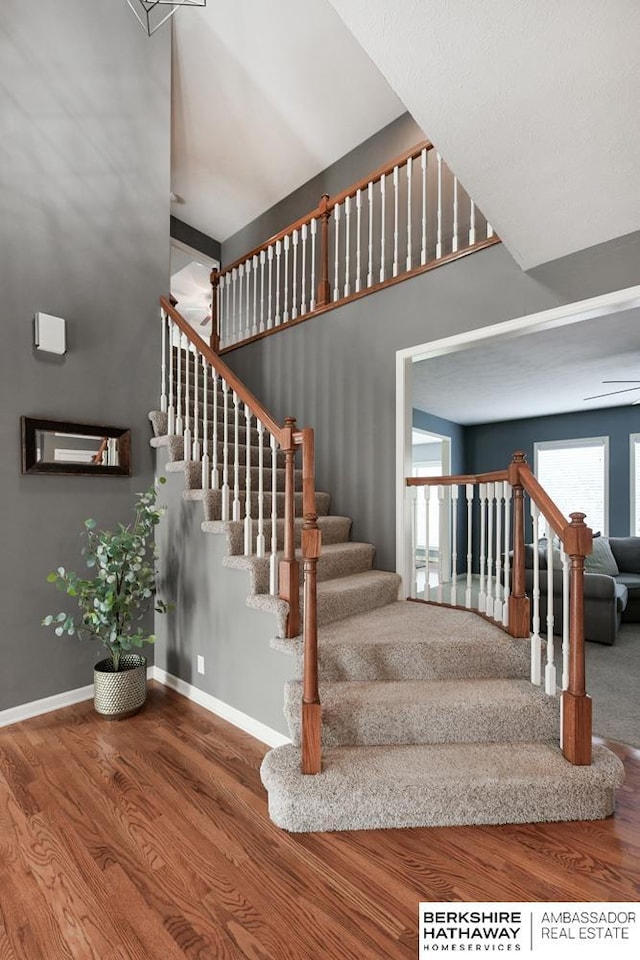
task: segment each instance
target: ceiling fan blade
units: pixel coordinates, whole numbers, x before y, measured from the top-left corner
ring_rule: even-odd
[[[585,401],[593,399],[597,399],[609,396],[640,390],[640,386],[636,387],[632,387],[614,391],[591,396],[582,399]]]

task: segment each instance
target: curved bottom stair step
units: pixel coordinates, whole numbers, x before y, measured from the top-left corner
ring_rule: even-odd
[[[300,773],[300,749],[290,744],[270,751],[262,761],[261,779],[269,794],[269,814],[279,827],[292,832],[353,830],[602,819],[613,813],[614,791],[623,781],[624,769],[620,760],[604,747],[595,746],[592,766],[572,766],[553,743],[519,743],[516,750],[511,743],[451,744],[331,748],[324,753],[322,773],[314,776]]]
[[[320,698],[322,705],[322,741],[325,746],[470,742],[527,741],[550,741],[559,736],[559,699],[546,695],[527,680],[475,679],[471,680],[428,681],[420,680],[320,683]],[[302,685],[298,680],[285,684],[285,713],[293,742],[300,745],[300,720]]]

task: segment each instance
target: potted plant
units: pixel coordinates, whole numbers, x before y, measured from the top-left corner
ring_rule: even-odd
[[[82,535],[87,539],[81,553],[86,557],[86,566],[95,570],[94,578],[85,579],[61,566],[46,579],[76,601],[80,611],[76,616],[63,612],[42,619],[42,625],[53,627],[58,636],[76,634],[82,638],[98,640],[110,653],[94,667],[94,702],[96,711],[110,719],[121,719],[134,713],[142,707],[146,697],[146,657],[129,651],[155,641],[155,636],[148,633],[141,624],[152,605],[157,612],[166,613],[169,608],[165,602],[155,597],[156,583],[154,529],[165,509],[156,505],[157,491],[153,484],[145,493],[138,494],[133,522],[128,525],[119,524],[115,531],[98,530],[95,519],[86,519]]]

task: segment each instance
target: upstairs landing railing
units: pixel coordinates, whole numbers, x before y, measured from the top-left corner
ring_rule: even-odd
[[[531,683],[544,686],[547,695],[557,694],[558,680],[555,663],[556,635],[561,637],[562,665],[560,680],[561,698],[561,745],[565,758],[575,765],[591,764],[592,711],[590,697],[586,694],[584,634],[584,561],[592,551],[592,531],[584,524],[585,514],[575,512],[567,520],[538,482],[521,452],[516,452],[508,469],[484,474],[405,478],[411,523],[408,568],[411,572],[410,598],[475,611],[508,631],[511,636],[531,640]],[[525,594],[525,497],[528,501],[533,530],[532,559],[532,598]],[[546,552],[546,632],[541,633],[541,588],[540,549]],[[553,600],[559,579],[561,583],[561,615],[556,623]],[[438,549],[431,560],[430,545],[436,540],[434,526],[437,530]],[[546,643],[544,659],[542,653],[543,638]],[[562,573],[554,578],[554,569]]]
[[[341,304],[368,294],[499,241],[492,228],[429,141],[423,141],[333,197],[324,194],[316,208],[222,270],[212,272],[212,346],[217,353],[281,330]]]
[[[183,438],[183,459],[200,465],[202,489],[218,492],[220,519],[242,525],[244,554],[269,561],[270,593],[289,603],[286,637],[295,637],[301,633],[300,563],[296,555],[295,469],[297,453],[301,453],[302,479],[302,527],[300,534],[303,571],[303,644],[302,773],[320,773],[321,763],[320,738],[321,717],[317,663],[317,564],[321,548],[321,534],[317,523],[314,463],[314,436],[312,428],[297,429],[295,419],[289,418],[281,426],[167,299],[161,297],[161,411],[167,414],[167,434]]]

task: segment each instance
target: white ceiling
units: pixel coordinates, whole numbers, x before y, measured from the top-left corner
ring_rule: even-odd
[[[331,0],[332,4],[498,232],[516,261],[525,269],[640,229],[640,4],[635,0],[520,0],[455,0]]]
[[[222,241],[404,112],[405,108],[326,0],[211,0],[206,8],[181,9],[174,18],[172,166],[172,189],[185,203],[172,203],[172,214],[207,234]]]
[[[480,346],[413,363],[413,405],[432,414],[466,425],[500,421],[628,404],[640,399],[640,309],[636,308],[605,317],[599,317],[541,332],[488,342]],[[602,385],[606,379],[639,381],[631,392],[585,401],[586,397],[611,391],[633,388],[633,384]]]

